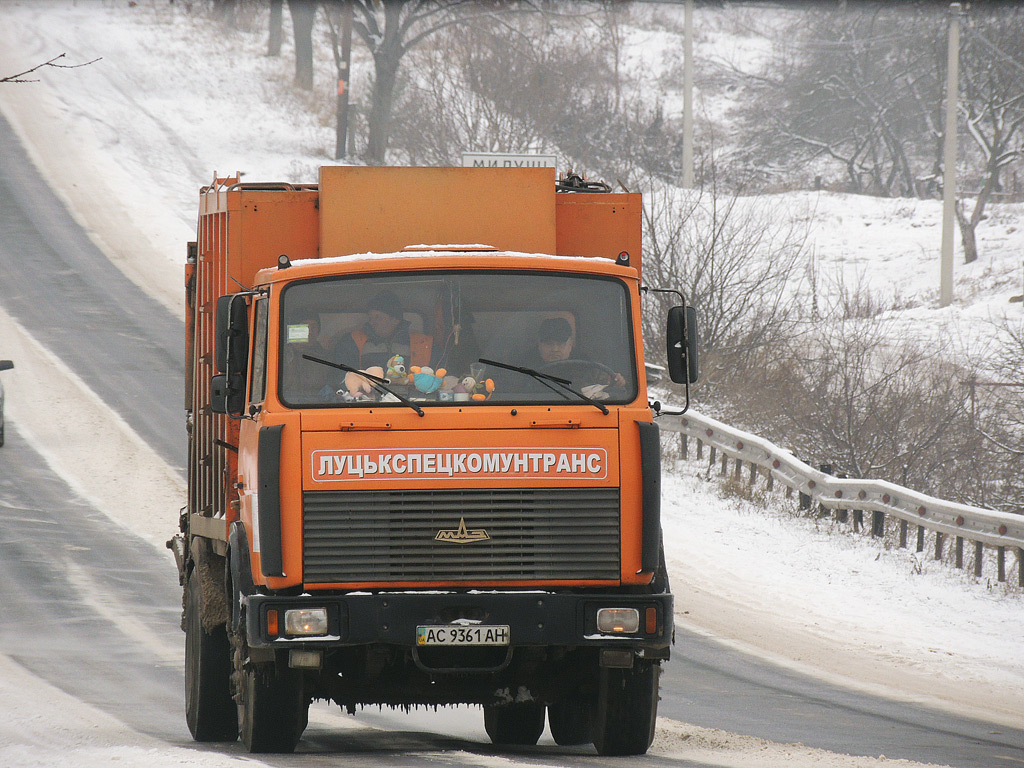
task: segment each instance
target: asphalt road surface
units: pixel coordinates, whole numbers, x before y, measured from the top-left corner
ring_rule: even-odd
[[[118,528],[116,536],[104,514],[78,499],[10,425],[0,459],[0,652],[64,691],[119,718],[131,728],[175,745],[193,747],[184,724],[181,665],[180,588],[167,555]],[[173,467],[184,471],[182,322],[124,278],[77,226],[29,162],[6,122],[0,117],[0,304],[106,401]],[[661,715],[692,724],[853,754],[983,767],[1024,764],[1024,733],[844,690],[748,657],[708,638],[678,631],[673,659],[662,678]],[[331,711],[324,709],[311,725],[299,747],[309,765],[336,765],[338,753],[361,754],[360,765],[404,765],[433,762],[424,752],[463,750],[466,765],[477,755],[494,754],[478,724],[469,729],[431,713],[371,713],[361,718],[373,728],[330,728]],[[504,753],[517,764],[608,765],[586,748],[541,747]],[[651,755],[644,764],[677,766],[691,762]],[[676,584],[677,604],[685,604],[685,585]],[[295,764],[273,756],[260,758],[265,764]],[[216,750],[242,754],[238,744]]]

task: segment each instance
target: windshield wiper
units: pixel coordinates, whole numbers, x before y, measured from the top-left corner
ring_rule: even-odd
[[[426,416],[424,410],[419,406],[391,388],[389,379],[378,377],[342,363],[337,363],[309,355],[303,353],[302,358],[331,367],[359,375],[367,379],[375,389],[393,396],[401,402],[416,411],[420,417]]]
[[[567,400],[571,400],[566,393],[571,393],[581,400],[595,406],[606,416],[609,412],[606,406],[572,387],[572,381],[558,377],[529,368],[481,358],[478,362],[521,373],[530,376]]]

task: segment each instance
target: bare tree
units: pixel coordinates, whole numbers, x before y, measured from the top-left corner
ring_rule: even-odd
[[[780,215],[762,199],[722,194],[714,184],[692,192],[663,185],[649,185],[644,204],[644,283],[652,287],[681,289],[700,316],[700,340],[702,360],[702,394],[721,403],[728,401],[737,383],[759,375],[767,366],[766,359],[777,353],[797,326],[796,288],[807,236],[806,224]],[[675,299],[656,293],[645,306],[644,331],[653,355],[660,355],[665,311]],[[713,181],[715,173],[705,171]]]
[[[269,18],[268,50],[266,55],[275,57],[280,55],[282,40],[282,32],[283,10],[284,0],[270,0]]]
[[[995,323],[998,341],[992,352],[986,355],[979,365],[984,373],[973,376],[969,381],[971,392],[972,425],[983,441],[978,454],[988,458],[991,469],[987,474],[984,489],[988,492],[985,501],[995,507],[1024,514],[1024,321],[1018,316],[1007,315]]]
[[[312,32],[316,15],[317,5],[317,0],[289,0],[288,4],[292,20],[295,45],[295,61],[296,67],[295,82],[298,87],[307,90],[312,90],[313,84],[313,55]]]
[[[374,61],[374,74],[368,119],[367,161],[374,164],[384,163],[390,135],[399,69],[407,53],[431,35],[460,21],[460,16],[455,13],[456,9],[472,4],[470,0],[353,0],[356,13],[353,29],[370,51]],[[485,5],[478,12],[488,12]]]
[[[404,88],[400,107],[392,124],[392,146],[402,154],[402,161],[412,164],[447,165],[458,162],[460,153],[466,151],[516,152],[523,151],[552,151],[557,149],[542,136],[535,122],[524,118],[520,111],[506,109],[505,90],[515,90],[525,99],[522,89],[502,85],[500,91],[484,94],[471,87],[471,81],[506,82],[508,77],[489,56],[490,40],[485,34],[467,34],[461,27],[451,27],[438,33],[433,45],[421,47],[414,55],[414,66],[422,75],[410,80]]]
[[[972,21],[966,27],[966,41],[961,53],[962,110],[968,132],[980,157],[976,174],[979,186],[970,215],[966,211],[962,200],[957,202],[956,211],[966,263],[977,260],[976,228],[984,218],[984,211],[993,194],[1002,190],[1001,175],[1006,167],[1024,155],[1024,41],[1019,32],[1024,22],[1024,8],[999,6],[995,9],[981,7],[971,10]]]
[[[748,145],[760,162],[775,162],[787,156],[792,164],[820,157],[830,158],[842,167],[852,192],[914,195],[920,166],[931,162],[931,156],[920,157],[927,126],[916,101],[926,94],[930,105],[940,104],[941,93],[933,67],[932,46],[927,42],[939,39],[941,16],[926,8],[844,4],[831,9],[812,9],[802,12],[770,70],[747,81],[753,96],[748,114]]]
[[[782,410],[792,430],[802,435],[799,441],[805,454],[828,460],[837,470],[855,477],[881,478],[934,492],[948,481],[967,432],[968,413],[962,379],[964,374],[929,350],[906,341],[893,344],[894,332],[885,323],[832,316],[789,350],[795,377],[789,388],[780,394]]]

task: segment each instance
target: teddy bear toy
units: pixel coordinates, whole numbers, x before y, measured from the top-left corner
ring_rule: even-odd
[[[396,354],[387,361],[386,372],[386,377],[393,382],[397,383],[406,381],[407,376],[407,370],[405,364],[404,356],[400,354]]]
[[[411,366],[409,370],[411,371],[410,378],[416,390],[424,394],[430,394],[438,390],[442,385],[446,372],[443,368],[436,371],[427,366]]]

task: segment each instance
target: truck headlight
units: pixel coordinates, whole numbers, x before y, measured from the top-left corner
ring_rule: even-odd
[[[284,612],[284,627],[286,636],[322,636],[328,634],[328,617],[326,608],[309,608],[307,609],[289,609]]]
[[[597,627],[600,632],[610,634],[631,634],[637,632],[639,628],[639,611],[634,608],[602,608],[597,611]]]

